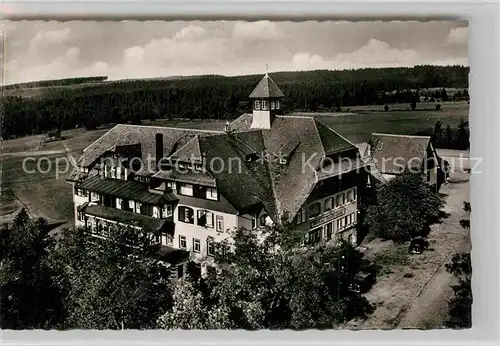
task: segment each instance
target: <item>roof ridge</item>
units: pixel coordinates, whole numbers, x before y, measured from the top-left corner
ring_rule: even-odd
[[[216,130],[195,129],[191,128],[187,128],[171,127],[163,126],[143,125],[123,124],[119,124],[114,127],[120,126],[131,127],[151,128],[162,129],[174,130],[187,131],[193,131],[197,132],[210,133],[219,134],[224,133],[224,131]]]
[[[104,134],[98,138],[82,150],[85,152],[85,150],[99,141],[104,137],[108,135],[112,130],[123,124],[117,124],[111,128]]]
[[[341,135],[341,134],[334,130],[330,127],[322,122],[316,118],[314,118],[315,122],[317,122],[324,126],[328,129],[333,132],[347,142],[351,145],[355,147],[357,146],[353,143],[353,142],[349,140],[345,137]]]
[[[274,117],[281,118],[291,118],[308,119],[314,119],[314,116],[309,116],[293,115],[277,115]]]
[[[315,120],[313,118],[313,124],[316,131],[317,136],[319,140],[319,142],[323,151],[323,153],[322,157],[326,157],[326,151],[324,147],[323,141],[320,134]]]
[[[193,141],[196,140],[198,145],[198,148],[201,154],[201,151],[199,145],[199,140],[198,142],[199,137],[200,136],[196,135],[195,136],[185,143],[182,147],[178,149],[173,153],[170,156],[172,157],[177,153],[183,149],[187,146]]]
[[[396,137],[416,138],[422,138],[429,139],[432,137],[430,136],[410,135],[393,134],[385,133],[377,133],[374,132],[370,135],[374,136],[373,135],[385,136]]]

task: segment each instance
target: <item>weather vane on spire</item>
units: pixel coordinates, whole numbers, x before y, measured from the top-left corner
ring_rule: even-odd
[[[268,64],[264,65],[266,66],[266,76],[268,76]]]

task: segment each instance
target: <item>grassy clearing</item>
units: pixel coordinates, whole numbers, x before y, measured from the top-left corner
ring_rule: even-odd
[[[3,191],[1,199],[2,207],[0,210],[0,221],[3,217],[8,222],[12,213],[17,213],[25,205],[32,216],[43,217],[51,221],[72,221],[73,217],[73,207],[71,185],[65,181],[67,174],[62,174],[56,179],[55,163],[57,158],[63,158],[65,155],[54,155],[38,163],[32,161],[26,162],[24,170],[23,167],[23,157],[17,157],[5,158],[3,164],[2,191]],[[65,170],[64,165],[60,169]]]
[[[410,111],[403,110],[384,112],[378,112],[377,109],[381,106],[364,106],[364,109],[355,108],[359,111],[363,109],[362,113],[339,115],[335,113],[328,115],[317,115],[317,119],[321,121],[350,140],[355,143],[366,142],[372,132],[403,134],[409,134],[433,127],[436,121],[440,121],[451,126],[456,126],[460,123],[461,119],[468,120],[468,104],[464,103],[448,103],[442,104],[442,108],[439,112],[434,109],[426,110],[420,110]]]

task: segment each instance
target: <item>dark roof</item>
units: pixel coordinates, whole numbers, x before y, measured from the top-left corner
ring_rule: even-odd
[[[329,155],[341,151],[353,149],[355,145],[335,131],[330,128],[319,120],[315,119],[316,126],[326,155]]]
[[[276,217],[276,210],[274,201],[273,190],[268,165],[257,161],[247,162],[246,157],[248,148],[247,144],[233,138],[227,135],[220,135],[216,136],[208,136],[200,139],[200,143],[203,154],[206,156],[207,162],[214,162],[213,167],[207,167],[211,175],[216,179],[218,191],[238,210],[242,210],[258,203],[262,203],[272,218]],[[245,142],[249,142],[255,145],[260,142],[259,146],[263,147],[262,136],[262,131],[251,131],[245,135]],[[224,167],[219,167],[214,158],[222,158]]]
[[[302,206],[317,182],[316,170],[312,169],[302,170],[302,158],[310,159],[311,167],[317,168],[321,160],[328,154],[340,152],[347,150],[355,150],[355,146],[330,128],[311,116],[292,116],[284,115],[275,117],[271,125],[271,129],[258,131],[262,135],[263,146],[268,152],[278,154],[289,154],[286,165],[281,164],[277,161],[267,165],[270,176],[270,189],[274,194],[270,196],[276,208],[276,215],[283,216],[286,212],[292,218]],[[233,122],[229,128],[238,133],[250,130],[252,114],[244,114]]]
[[[190,252],[185,250],[173,248],[169,246],[163,245],[161,245],[159,253],[159,259],[172,265],[174,265],[182,263],[188,260],[190,255]]]
[[[158,194],[148,191],[148,185],[137,181],[113,179],[109,178],[103,178],[99,176],[94,176],[81,183],[78,187],[82,189],[104,194],[142,202],[157,205],[179,200],[173,193]]]
[[[430,143],[430,136],[420,136],[402,135],[388,134],[372,133],[369,142],[369,151],[374,162],[382,174],[397,174],[401,173],[401,168],[397,165],[403,165],[407,168],[409,164],[417,164],[419,160],[423,160],[425,156]]]
[[[190,162],[193,160],[201,160],[202,158],[201,152],[199,144],[199,138],[196,134],[196,136],[172,154],[171,157],[173,159]]]
[[[156,231],[165,230],[164,226],[173,227],[172,219],[159,219],[131,212],[109,207],[106,207],[102,205],[87,205],[80,210],[86,214],[107,219],[132,226],[136,226],[151,231]]]
[[[136,125],[118,124],[84,150],[78,162],[79,166],[88,166],[92,164],[105,152],[117,146],[133,145],[140,142],[141,159],[145,160],[150,155],[152,164],[156,164],[156,159],[155,154],[156,150],[155,135],[158,133],[163,135],[163,153],[165,157],[169,156],[187,143],[195,136],[203,136],[224,133],[220,131],[214,131],[191,129]]]
[[[178,205],[182,205],[189,206],[197,208],[211,210],[234,215],[238,214],[238,210],[223,196],[219,196],[219,201],[204,199],[181,195],[178,195],[179,201]]]
[[[282,92],[270,77],[266,74],[257,85],[249,96],[249,98],[280,98],[285,96]]]
[[[185,183],[198,184],[212,187],[216,187],[216,181],[208,172],[200,171],[192,171],[188,170],[181,172],[175,169],[170,170],[168,171],[163,169],[154,174],[152,177],[166,180],[170,180]]]
[[[340,160],[336,161],[336,160],[332,161],[330,165],[323,167],[323,169],[318,171],[317,176],[318,180],[322,180],[341,175],[341,174],[345,174],[354,170],[358,170],[368,165],[362,158],[355,158],[348,160]]]

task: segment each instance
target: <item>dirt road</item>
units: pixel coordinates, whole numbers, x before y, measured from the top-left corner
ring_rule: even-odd
[[[430,250],[420,255],[400,255],[402,263],[394,263],[387,266],[388,273],[377,278],[377,282],[366,295],[367,299],[378,307],[367,320],[354,322],[348,327],[357,329],[398,328],[442,328],[444,321],[447,317],[447,303],[454,293],[449,285],[455,282],[455,278],[446,272],[445,264],[449,262],[452,255],[458,252],[470,252],[470,239],[469,232],[460,226],[459,222],[465,215],[463,208],[463,201],[469,201],[469,189],[468,176],[464,174],[458,174],[453,177],[453,182],[442,187],[440,193],[445,194],[446,204],[443,210],[450,214],[441,224],[433,225],[428,239],[430,243]],[[372,258],[381,252],[400,247],[388,242],[382,242],[377,239],[367,244],[367,257]],[[401,250],[408,249],[406,244]]]

